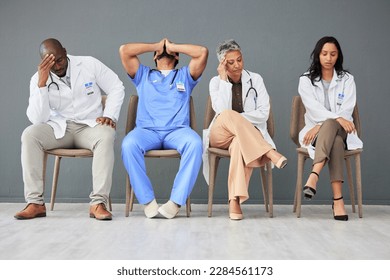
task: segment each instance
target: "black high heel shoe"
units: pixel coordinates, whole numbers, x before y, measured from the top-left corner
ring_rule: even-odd
[[[311,200],[316,193],[316,189],[313,188],[309,186],[305,186],[303,189],[304,197],[305,199],[310,200]],[[316,172],[312,171],[311,174],[315,174],[319,179],[319,174]]]
[[[333,215],[335,220],[344,221],[348,221],[348,215],[337,215],[336,217],[334,210],[334,202],[332,203],[332,207]],[[342,196],[338,198],[333,198],[333,201],[335,201],[343,199],[343,196]]]

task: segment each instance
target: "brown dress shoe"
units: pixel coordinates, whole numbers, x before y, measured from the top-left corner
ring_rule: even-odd
[[[90,218],[95,218],[98,220],[112,220],[112,214],[107,210],[105,204],[103,203],[99,203],[101,204],[98,204],[90,206]]]
[[[41,205],[39,204],[29,203],[23,210],[19,212],[14,215],[15,218],[21,220],[28,219],[32,219],[38,217],[46,217],[46,209],[45,204]]]

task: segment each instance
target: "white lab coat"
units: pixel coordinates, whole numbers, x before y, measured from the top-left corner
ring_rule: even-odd
[[[27,110],[27,115],[29,119],[33,124],[46,123],[52,127],[56,138],[61,138],[65,135],[66,127],[66,121],[69,120],[79,123],[86,124],[91,127],[97,126],[96,118],[103,116],[108,117],[116,122],[118,120],[121,107],[124,97],[124,88],[123,84],[115,73],[101,62],[93,57],[85,56],[74,56],[68,55],[70,66],[71,90],[67,85],[52,74],[53,81],[57,83],[59,87],[59,92],[53,84],[48,91],[48,86],[51,82],[51,78],[49,77],[45,87],[38,88],[38,71],[33,75],[30,82],[30,91],[29,104]],[[104,113],[102,108],[101,99],[102,91],[107,94],[107,98]]]
[[[243,70],[241,78],[242,84],[243,113],[240,114],[244,117],[260,130],[265,140],[274,148],[276,148],[274,143],[267,130],[267,121],[269,116],[270,106],[269,97],[262,78],[259,74]],[[208,157],[209,137],[210,129],[213,124],[215,119],[221,112],[232,108],[232,83],[227,81],[221,80],[219,76],[214,76],[209,83],[209,89],[213,110],[217,112],[208,129],[203,129],[203,174],[207,183],[209,183],[209,164]],[[252,80],[252,85],[256,90],[258,95],[257,97],[252,89],[246,98],[246,95],[251,86],[251,82]]]
[[[324,89],[321,81],[315,81],[313,85],[308,77],[304,75],[300,77],[298,91],[301,97],[306,110],[305,117],[305,127],[299,132],[299,139],[301,146],[307,148],[310,156],[313,160],[314,156],[314,147],[311,145],[303,145],[303,139],[307,132],[317,124],[321,124],[328,119],[335,119],[342,116],[345,120],[353,121],[352,115],[356,102],[356,88],[354,78],[351,74],[347,73],[342,77],[338,77],[335,70],[328,90],[329,100],[331,111],[327,110],[324,105]],[[347,135],[347,149],[352,150],[362,148],[363,144],[355,132]]]

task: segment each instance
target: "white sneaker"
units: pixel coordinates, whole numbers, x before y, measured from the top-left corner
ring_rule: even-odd
[[[169,201],[158,208],[158,212],[166,218],[171,219],[175,217],[178,213],[180,208],[179,207],[177,204],[170,200]]]
[[[158,211],[159,207],[155,199],[153,200],[147,204],[145,204],[144,211],[145,214],[147,218],[152,218],[158,215]]]

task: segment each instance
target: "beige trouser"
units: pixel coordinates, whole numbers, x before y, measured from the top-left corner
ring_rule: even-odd
[[[21,138],[22,144],[21,153],[25,198],[27,203],[44,204],[44,199],[43,195],[44,189],[43,166],[44,150],[59,148],[84,148],[92,150],[94,154],[92,165],[93,189],[90,195],[91,201],[91,205],[101,203],[107,203],[112,183],[112,174],[114,162],[114,150],[115,130],[109,126],[100,124],[94,127],[90,127],[87,125],[68,122],[64,138],[58,139],[55,138],[52,127],[47,124],[38,124],[27,127],[24,131]]]
[[[230,161],[228,181],[228,186],[229,200],[233,199],[238,196],[241,203],[249,198],[248,189],[249,181],[254,167],[260,167],[270,160],[264,155],[273,148],[269,143],[265,141],[260,131],[252,124],[238,113],[232,110],[226,110],[219,115],[214,122],[210,130],[210,146],[224,149],[228,149],[231,157]]]
[[[322,124],[318,133],[317,139],[315,145],[315,153],[313,163],[314,164],[321,162],[326,160],[328,164],[330,177],[331,182],[338,181],[343,181],[343,166],[345,147],[346,147],[345,143],[347,136],[346,132],[336,120],[332,119],[328,119]]]

